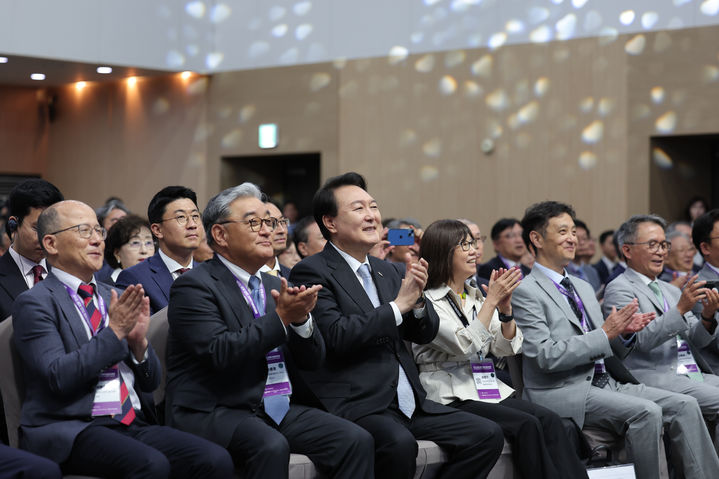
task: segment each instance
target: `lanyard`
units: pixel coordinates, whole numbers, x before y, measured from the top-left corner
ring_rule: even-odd
[[[252,299],[250,291],[246,287],[239,278],[233,274],[236,280],[237,285],[239,286],[246,301],[252,310],[253,314],[255,318],[259,318],[262,314],[261,315],[257,306]],[[260,282],[260,295],[263,303],[266,304],[266,296],[264,288]]]
[[[84,303],[77,293],[73,289],[66,285],[65,286],[66,290],[75,304],[75,305],[80,312],[86,324],[88,325],[91,336],[94,336],[104,329],[107,317],[107,313],[104,301],[101,296],[97,294],[98,309],[99,309],[102,319],[96,332],[94,329],[90,316]]]
[[[450,294],[448,294],[447,299],[451,306],[453,310],[460,320],[465,327],[469,327],[469,322],[464,314],[457,305],[452,298]],[[473,306],[473,315],[472,320],[476,319],[476,310]]]

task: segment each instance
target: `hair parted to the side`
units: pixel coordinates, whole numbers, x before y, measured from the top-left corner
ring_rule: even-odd
[[[197,208],[197,198],[194,191],[184,186],[167,186],[154,195],[149,204],[148,209],[148,221],[152,224],[161,222],[167,205],[172,202],[179,199],[190,199],[195,205]]]
[[[324,238],[329,241],[331,237],[329,230],[325,227],[322,218],[325,216],[333,217],[337,215],[338,208],[334,192],[337,189],[344,186],[356,186],[367,191],[365,179],[359,174],[355,172],[349,172],[344,174],[330,178],[324,184],[315,194],[313,200],[313,215],[317,223]]]
[[[566,213],[575,221],[576,215],[574,209],[569,205],[555,201],[544,201],[532,205],[526,209],[524,216],[520,223],[523,229],[522,236],[527,248],[536,255],[537,251],[530,239],[530,232],[535,231],[544,237],[548,223],[550,219]]]
[[[210,199],[203,213],[203,224],[206,234],[208,246],[212,247],[215,243],[211,230],[213,225],[218,224],[229,217],[231,213],[230,208],[231,203],[240,198],[253,197],[262,201],[262,193],[258,186],[250,182],[246,182],[239,185],[225,189]]]

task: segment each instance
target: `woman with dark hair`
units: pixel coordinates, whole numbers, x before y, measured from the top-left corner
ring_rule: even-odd
[[[111,226],[106,237],[104,257],[113,270],[109,277],[97,279],[113,285],[122,270],[132,266],[155,254],[155,246],[148,221],[136,215],[128,215],[121,218]]]
[[[485,287],[486,297],[469,280],[476,272],[476,240],[467,226],[457,220],[441,220],[433,223],[424,231],[420,254],[429,264],[425,296],[432,304],[440,318],[439,332],[431,343],[423,345],[413,344],[413,353],[420,372],[420,379],[429,399],[493,420],[502,427],[506,439],[512,446],[515,466],[523,478],[587,478],[587,473],[577,454],[577,449],[570,440],[559,416],[550,410],[523,400],[512,398],[513,389],[496,378],[492,361],[486,357],[490,352],[497,357],[514,355],[520,352],[523,338],[512,317],[511,297],[521,278],[521,271],[517,268],[494,270],[491,275],[489,285]]]
[[[707,212],[710,208],[707,200],[700,196],[694,196],[689,200],[685,209],[685,220],[692,224],[696,218]]]

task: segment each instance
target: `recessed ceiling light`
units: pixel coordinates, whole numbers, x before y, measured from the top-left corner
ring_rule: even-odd
[[[185,80],[189,79],[192,74],[193,73],[189,71],[185,71],[181,73],[181,77],[184,81]]]
[[[39,73],[32,73],[30,76],[32,80],[36,80],[40,81],[41,80],[45,80],[46,77],[45,74]]]
[[[0,63],[6,63],[8,62],[8,58],[6,57],[4,57],[0,56]]]
[[[127,84],[132,87],[134,87],[137,83],[137,77],[133,76],[127,78]]]
[[[112,68],[107,66],[99,66],[101,67],[97,67],[96,71],[100,74],[108,74],[112,73]]]
[[[78,91],[79,91],[85,88],[87,85],[85,81],[79,81],[75,83],[75,86]]]

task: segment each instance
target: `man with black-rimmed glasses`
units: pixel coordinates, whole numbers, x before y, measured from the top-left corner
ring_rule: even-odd
[[[168,186],[156,194],[152,199],[148,208],[148,218],[151,225],[151,230],[159,245],[157,253],[146,260],[121,272],[116,282],[116,286],[124,288],[132,284],[142,283],[146,295],[150,298],[150,307],[153,314],[168,305],[170,287],[175,279],[193,267],[193,251],[199,247],[202,236],[203,228],[195,192],[183,186]]]

